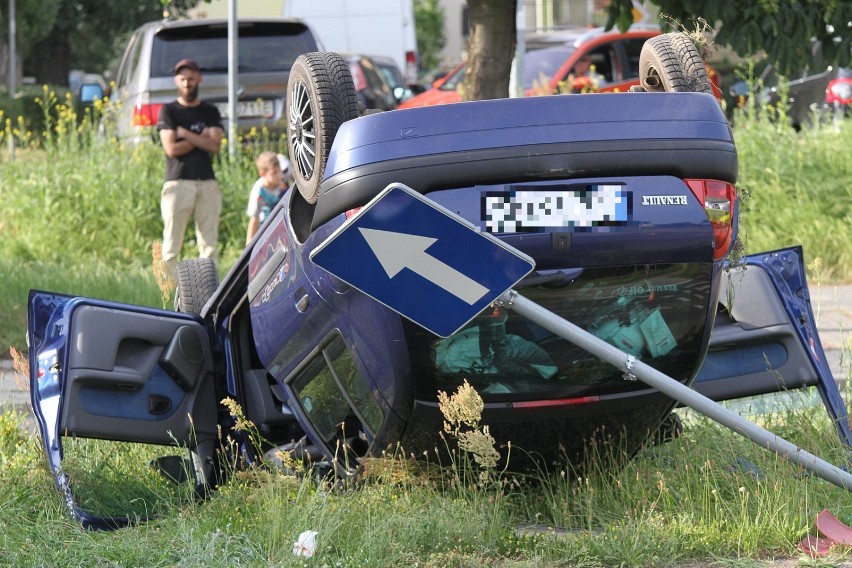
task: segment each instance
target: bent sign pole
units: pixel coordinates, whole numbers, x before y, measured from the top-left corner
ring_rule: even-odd
[[[496,303],[516,312],[623,371],[627,379],[638,379],[683,404],[690,407],[759,445],[788,459],[841,488],[852,491],[852,475],[749,421],[683,384],[611,345],[511,290],[498,297]]]

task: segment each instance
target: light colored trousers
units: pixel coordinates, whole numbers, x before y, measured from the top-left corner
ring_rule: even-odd
[[[190,217],[194,218],[199,257],[217,259],[218,230],[222,204],[222,195],[217,180],[177,180],[164,182],[161,194],[161,213],[164,225],[162,249],[163,259],[172,278],[177,279],[176,269]]]

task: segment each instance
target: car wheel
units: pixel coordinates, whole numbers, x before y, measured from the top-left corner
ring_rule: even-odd
[[[200,315],[203,307],[218,287],[218,274],[216,266],[213,260],[208,258],[192,258],[181,261],[177,267],[177,286],[174,303],[175,310],[186,313]]]
[[[697,92],[713,94],[711,84],[701,55],[689,37],[682,33],[668,33],[648,39],[641,50],[639,64],[641,86],[648,92]]]
[[[315,203],[331,146],[338,129],[342,123],[358,116],[357,98],[352,77],[348,65],[339,54],[331,52],[316,52],[299,55],[291,69],[287,90],[288,123],[287,128],[289,155],[294,167],[295,182],[303,198],[309,203]]]

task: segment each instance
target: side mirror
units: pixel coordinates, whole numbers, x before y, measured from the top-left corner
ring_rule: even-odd
[[[102,99],[104,96],[103,88],[97,83],[85,83],[80,88],[79,95],[79,99],[81,103],[88,105],[92,104],[94,101]]]

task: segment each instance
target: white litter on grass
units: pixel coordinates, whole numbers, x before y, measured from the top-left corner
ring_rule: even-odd
[[[293,554],[298,557],[305,557],[309,558],[314,556],[316,549],[316,541],[317,531],[309,530],[301,533],[293,546]]]

